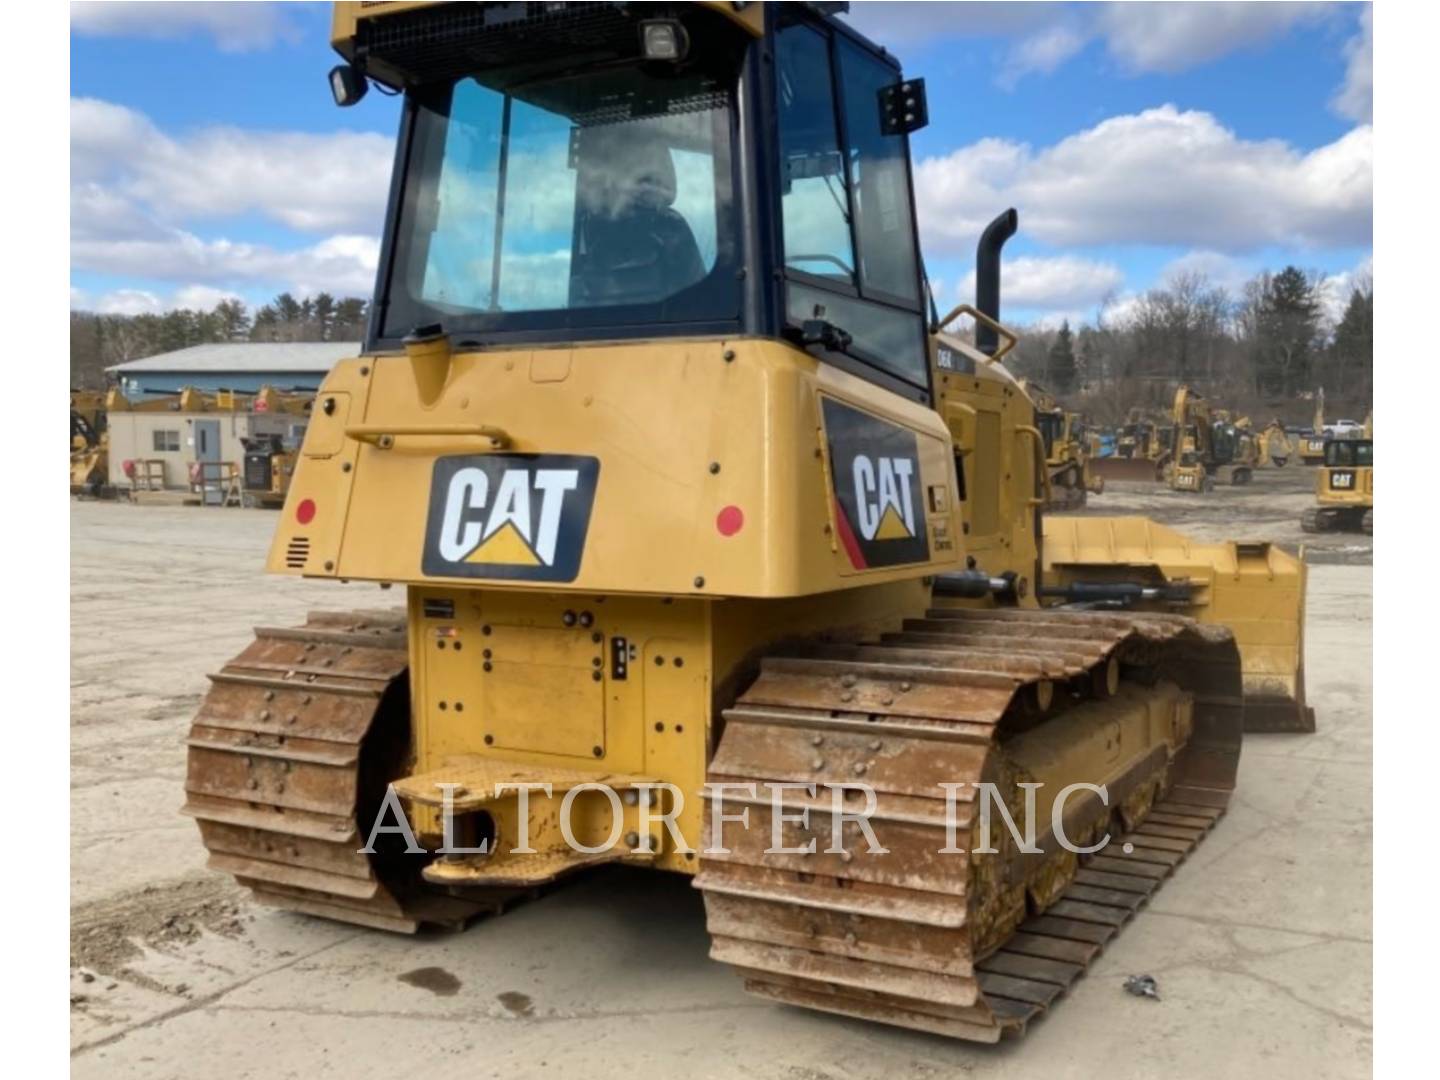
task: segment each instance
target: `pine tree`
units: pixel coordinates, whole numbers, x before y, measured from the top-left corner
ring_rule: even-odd
[[[1344,314],[1336,329],[1332,347],[1335,375],[1336,398],[1346,394],[1370,396],[1370,378],[1373,362],[1373,288],[1354,288]]]
[[[1074,349],[1073,334],[1066,319],[1062,325],[1050,347],[1047,357],[1047,378],[1054,392],[1062,395],[1070,393],[1074,388],[1076,380],[1076,359]]]
[[[1315,284],[1299,268],[1288,266],[1275,276],[1262,275],[1254,316],[1257,375],[1257,381],[1262,391],[1288,398],[1310,383],[1316,343],[1319,336],[1319,317],[1320,305]]]

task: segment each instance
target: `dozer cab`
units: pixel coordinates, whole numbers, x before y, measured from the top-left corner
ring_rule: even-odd
[[[1325,442],[1324,463],[1315,476],[1317,505],[1306,510],[1301,519],[1302,529],[1307,532],[1358,531],[1371,536],[1373,525],[1373,438],[1330,439]],[[1372,430],[1367,420],[1366,431]]]
[[[335,365],[320,390],[269,555],[269,570],[321,580],[404,586],[405,609],[316,614],[302,627],[268,628],[217,674],[190,732],[186,812],[197,819],[213,865],[281,907],[385,929],[460,924],[521,894],[610,862],[690,875],[703,896],[713,958],[734,967],[754,994],[811,1008],[983,1042],[1022,1032],[1066,990],[1222,816],[1235,783],[1244,711],[1240,658],[1230,632],[1173,615],[1039,609],[1033,527],[1045,458],[1031,403],[1013,384],[976,377],[1000,356],[999,251],[1016,218],[1006,213],[982,236],[977,305],[933,318],[918,254],[907,135],[925,121],[924,85],[820,4],[336,4],[336,100],[353,102],[372,80],[405,93],[371,326],[361,355]],[[1029,570],[986,572],[1019,522],[1031,523]],[[1036,827],[1029,842],[985,821],[999,804]],[[980,320],[976,346],[948,329],[966,311]]]

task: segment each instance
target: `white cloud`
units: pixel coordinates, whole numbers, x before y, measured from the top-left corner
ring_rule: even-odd
[[[1085,47],[1088,35],[1076,25],[1066,22],[1058,22],[1035,34],[1025,37],[1012,48],[997,77],[999,85],[1012,89],[1023,76],[1032,73],[1051,73]]]
[[[135,289],[120,289],[101,296],[94,308],[100,313],[132,316],[142,314],[155,314],[165,309],[159,296],[152,292]]]
[[[1223,288],[1234,297],[1238,297],[1245,284],[1254,277],[1259,268],[1253,261],[1237,258],[1210,250],[1194,250],[1176,258],[1165,265],[1157,276],[1161,285],[1182,275],[1201,275],[1214,285]]]
[[[338,235],[301,249],[286,251],[263,245],[220,240],[206,241],[192,234],[178,230],[158,240],[84,240],[72,242],[72,267],[81,270],[230,288],[244,284],[259,286],[283,285],[302,295],[324,290],[340,295],[368,296],[372,292],[375,270],[378,264],[378,240],[368,236]]]
[[[1205,2],[1131,2],[1078,4],[1040,3],[852,3],[851,18],[860,29],[879,42],[896,47],[922,46],[940,40],[992,37],[1013,39],[995,78],[1000,85],[1010,89],[1027,74],[1052,72],[1096,40],[1128,75],[1186,71],[1243,49],[1259,47],[1299,26],[1335,18],[1343,5],[1319,2]],[[1369,120],[1368,110],[1363,117],[1346,111],[1352,118]]]
[[[1345,81],[1331,103],[1336,112],[1350,119],[1369,124],[1373,117],[1373,8],[1367,3],[1360,14],[1360,31],[1346,43],[1344,50],[1347,62]]]
[[[217,289],[203,285],[191,285],[180,288],[166,298],[150,290],[123,288],[102,294],[98,299],[92,301],[84,290],[71,288],[71,310],[84,310],[107,314],[135,315],[140,314],[157,314],[180,309],[200,311],[210,311],[223,300],[237,300],[242,298],[232,291]]]
[[[72,31],[85,36],[108,37],[131,37],[171,40],[202,34],[209,35],[223,52],[244,52],[271,47],[279,41],[294,42],[300,40],[301,32],[282,4],[257,2],[231,3],[207,2],[88,2],[79,0],[70,4]]]
[[[1018,256],[1004,262],[1002,297],[1004,306],[1050,311],[1072,312],[1092,308],[1124,283],[1124,273],[1116,265],[1070,256],[1046,257]],[[959,287],[958,295],[967,300],[975,294],[975,275],[973,269]]]
[[[1107,3],[1097,10],[1097,28],[1110,53],[1133,73],[1163,72],[1172,73],[1187,70],[1241,49],[1259,45],[1286,32],[1298,24],[1327,17],[1333,9],[1332,5],[1320,3],[1258,2],[1191,2],[1159,3]]]
[[[1373,200],[1373,132],[1368,126],[1358,127],[1334,142],[1305,154],[1279,140],[1244,141],[1209,114],[1167,105],[1138,114],[1114,117],[1042,150],[1001,139],[985,139],[943,156],[924,159],[916,166],[916,187],[923,234],[930,250],[945,253],[969,252],[983,227],[999,208],[1017,206],[1026,235],[1052,244],[1139,244],[1193,246],[1233,254],[1273,246],[1364,245],[1370,243]]]
[[[223,301],[241,300],[240,295],[232,290],[219,289],[205,285],[190,285],[178,290],[172,299],[171,307],[199,311],[210,311]]]
[[[377,231],[382,219],[393,153],[393,140],[375,133],[336,132],[329,134],[243,131],[231,128],[211,128],[179,140],[162,133],[142,114],[125,107],[93,99],[78,98],[71,101],[71,183],[91,192],[92,199],[126,199],[143,204],[156,219],[178,222],[256,213],[293,228],[310,231]]]
[[[878,43],[889,46],[932,42],[938,37],[948,38],[1011,35],[1045,26],[1062,13],[1064,5],[1060,3],[1034,2],[937,3],[929,2],[858,0],[850,5],[849,20],[862,32]]]
[[[1351,294],[1356,287],[1370,286],[1373,281],[1373,255],[1366,255],[1355,267],[1350,270],[1327,276],[1320,282],[1319,289],[1323,320],[1330,328],[1339,323],[1349,302]]]
[[[378,259],[378,239],[390,170],[391,142],[380,135],[339,132],[327,135],[209,129],[178,140],[162,132],[140,112],[94,99],[71,99],[71,259],[74,269],[177,283],[205,307],[240,288],[286,288],[301,294],[323,290],[342,295],[370,295]],[[315,240],[292,249],[200,236],[194,226],[249,214],[259,215],[292,229],[319,234]],[[108,295],[116,310],[142,309],[152,294],[129,291]],[[158,303],[179,303],[182,291]]]

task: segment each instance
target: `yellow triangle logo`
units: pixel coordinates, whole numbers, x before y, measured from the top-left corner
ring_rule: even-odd
[[[876,531],[875,540],[909,539],[912,534],[906,527],[895,507],[891,505],[887,509]]]
[[[467,563],[536,566],[542,565],[541,561],[512,522],[508,522],[464,559]]]

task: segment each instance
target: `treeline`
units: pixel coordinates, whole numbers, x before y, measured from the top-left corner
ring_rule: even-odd
[[[72,388],[102,389],[105,385],[105,367],[200,344],[255,341],[272,342],[357,341],[363,338],[369,302],[358,298],[336,298],[324,292],[299,300],[287,291],[253,312],[240,300],[224,300],[209,311],[180,309],[158,314],[116,315],[76,311],[70,312],[70,363]]]
[[[1277,273],[1262,273],[1246,284],[1237,297],[1200,273],[1180,274],[1128,304],[1106,304],[1092,324],[1026,332],[1010,367],[1040,382],[1096,423],[1118,423],[1132,406],[1168,411],[1177,383],[1188,383],[1218,406],[1241,410],[1259,419],[1277,415],[1289,423],[1306,423],[1313,413],[1313,392],[1324,387],[1327,417],[1363,418],[1371,405],[1373,389],[1373,282],[1367,279],[1354,283],[1341,319],[1331,327],[1324,316],[1324,277],[1290,266]]]

